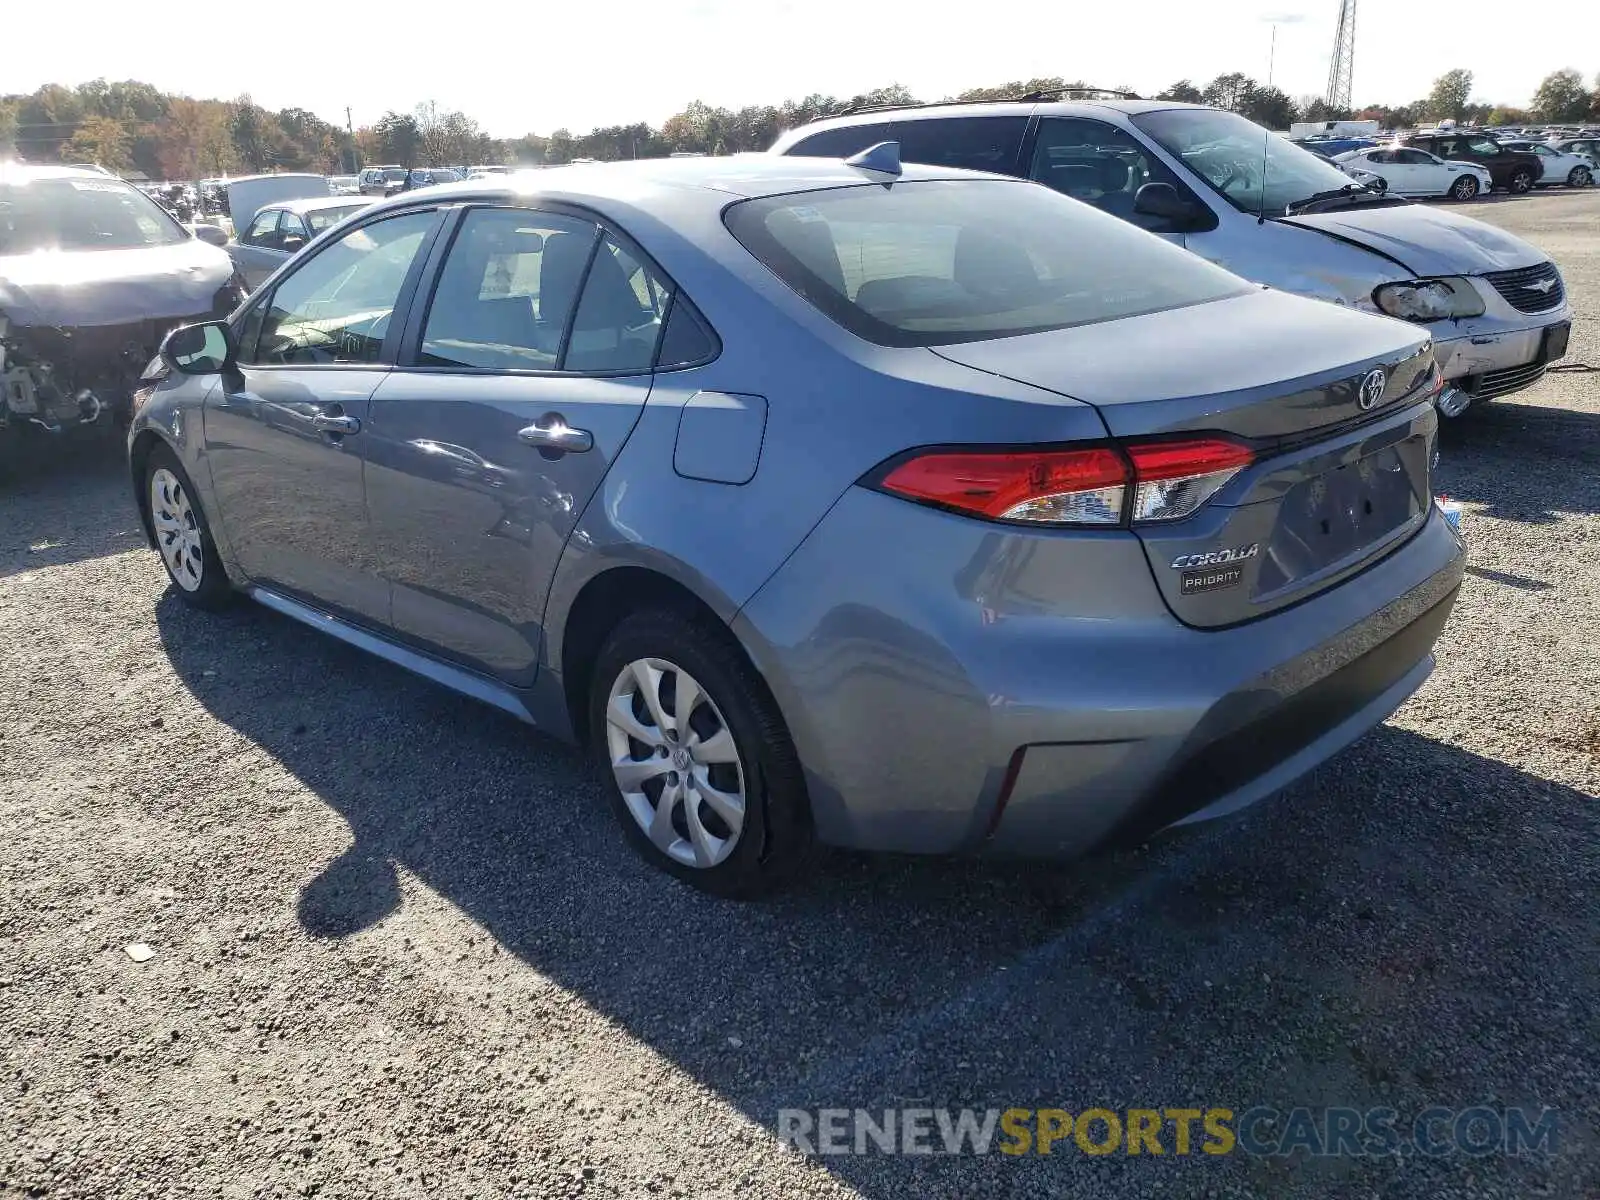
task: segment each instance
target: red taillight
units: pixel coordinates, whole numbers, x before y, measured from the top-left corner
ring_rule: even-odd
[[[994,519],[1047,521],[1053,523],[1115,525],[1122,519],[1124,490],[1130,478],[1126,461],[1111,448],[1099,447],[1076,450],[1028,452],[929,452],[896,465],[882,480],[882,488],[910,499],[927,502]]]
[[[1222,438],[1135,443],[1119,448],[1102,446],[1050,451],[933,451],[903,460],[880,479],[877,486],[904,497],[988,518],[1068,525],[1117,526],[1129,519],[1135,522],[1175,520],[1190,515],[1255,458],[1250,448]]]

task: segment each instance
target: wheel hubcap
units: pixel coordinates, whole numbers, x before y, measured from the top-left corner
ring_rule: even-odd
[[[189,592],[197,590],[203,581],[204,557],[198,521],[186,487],[171,471],[161,467],[152,474],[150,482],[151,513],[158,548],[170,576],[177,585]]]
[[[611,688],[606,711],[607,748],[613,774],[628,810],[650,841],[670,858],[689,866],[706,869],[724,861],[737,845],[745,815],[745,773],[731,733],[722,713],[694,678],[667,659],[649,658],[634,661],[621,671]]]

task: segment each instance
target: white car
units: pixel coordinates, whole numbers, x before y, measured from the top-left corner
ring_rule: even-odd
[[[1358,170],[1382,178],[1388,191],[1403,196],[1448,196],[1460,200],[1468,200],[1491,191],[1491,175],[1487,169],[1474,163],[1444,160],[1426,151],[1412,147],[1376,147],[1348,152],[1335,157],[1336,164],[1349,175]]]
[[[1540,157],[1543,168],[1543,173],[1535,186],[1546,187],[1564,184],[1573,187],[1586,187],[1591,184],[1596,168],[1594,161],[1586,154],[1562,150],[1547,144],[1535,144],[1529,149]]]

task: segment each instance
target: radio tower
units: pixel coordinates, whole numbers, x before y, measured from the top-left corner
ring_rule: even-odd
[[[1325,99],[1327,105],[1335,110],[1346,111],[1351,108],[1354,49],[1356,0],[1341,0]]]

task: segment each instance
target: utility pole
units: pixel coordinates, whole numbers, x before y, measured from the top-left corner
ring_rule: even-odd
[[[352,115],[350,106],[346,106],[347,130],[349,137],[349,168],[351,173],[355,173],[357,168],[357,154],[354,139]]]

